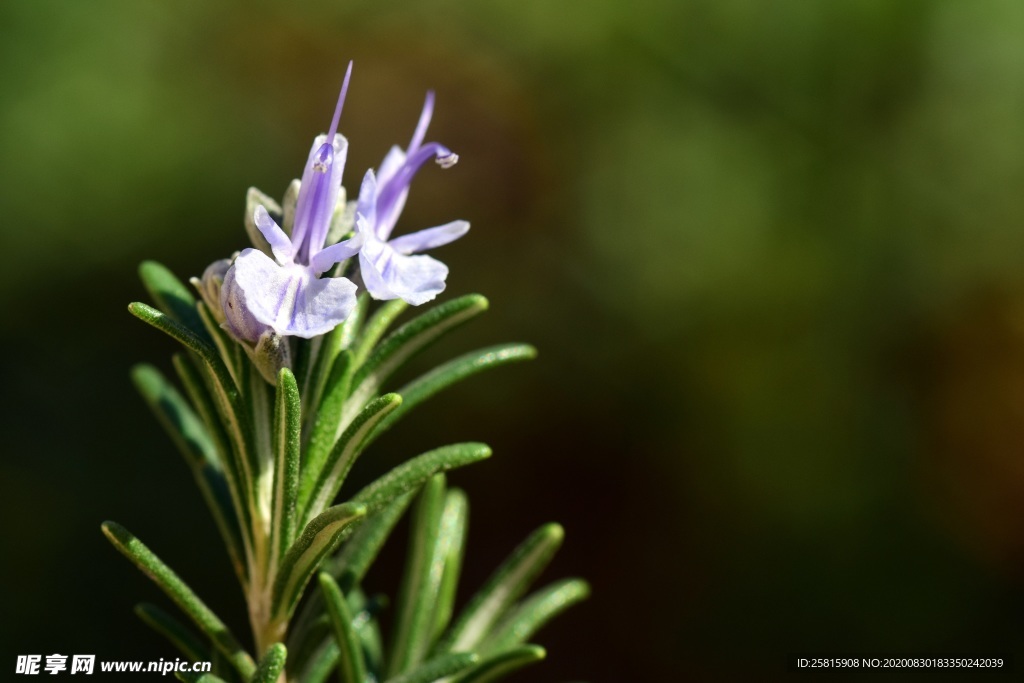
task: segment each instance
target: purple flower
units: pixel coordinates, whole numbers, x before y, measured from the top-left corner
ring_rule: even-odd
[[[239,339],[256,342],[261,330],[269,329],[279,335],[310,338],[324,334],[346,319],[355,304],[355,285],[344,277],[320,277],[336,264],[355,255],[359,249],[359,237],[324,248],[325,242],[341,189],[341,179],[348,148],[346,137],[336,133],[348,86],[352,67],[350,62],[328,133],[315,139],[303,172],[295,210],[294,225],[290,236],[274,221],[264,207],[258,206],[254,213],[255,224],[272,248],[273,259],[257,249],[251,248],[242,251],[225,277],[222,295],[228,329]]]
[[[425,255],[412,255],[456,240],[468,231],[470,223],[460,220],[391,239],[390,235],[401,213],[408,195],[410,183],[418,170],[432,157],[443,168],[450,168],[459,158],[447,148],[436,142],[422,143],[432,115],[434,96],[431,91],[427,96],[422,113],[409,146],[404,152],[397,145],[390,150],[376,173],[371,169],[365,175],[358,198],[356,213],[356,239],[361,239],[360,266],[363,283],[375,299],[402,299],[411,305],[419,305],[431,300],[444,290],[448,269],[443,263]]]

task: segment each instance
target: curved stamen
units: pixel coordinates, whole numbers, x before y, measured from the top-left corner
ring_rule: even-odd
[[[435,160],[440,167],[444,169],[448,169],[454,166],[459,161],[459,156],[451,151],[448,155],[438,155]]]
[[[376,205],[377,216],[383,222],[385,217],[390,215],[397,204],[404,191],[408,189],[414,176],[423,165],[432,157],[437,159],[442,168],[448,168],[453,165],[458,158],[451,150],[439,143],[433,142],[424,145],[413,151],[405,160],[402,165],[384,185],[379,188]]]

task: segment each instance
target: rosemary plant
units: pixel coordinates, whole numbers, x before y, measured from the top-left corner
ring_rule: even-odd
[[[350,65],[328,135],[316,138],[301,181],[293,181],[281,205],[254,189],[249,194],[244,222],[254,247],[215,263],[193,281],[198,297],[160,263],[144,262],[139,272],[154,305],[131,303],[129,312],[183,344],[172,362],[181,390],[152,365],[138,365],[131,374],[138,390],[186,459],[213,517],[246,600],[254,647],[248,649],[170,567],[124,527],[108,521],[101,528],[113,545],[150,578],[192,622],[191,628],[152,604],[139,604],[136,614],[192,661],[212,661],[212,673],[177,672],[182,681],[322,682],[335,673],[343,683],[444,681],[484,683],[544,658],[544,649],[527,642],[548,619],[587,595],[587,584],[577,579],[558,581],[527,596],[527,591],[559,547],[564,533],[556,523],[543,526],[524,541],[455,616],[457,585],[464,554],[468,505],[465,493],[447,485],[445,472],[490,457],[490,448],[477,442],[440,447],[408,460],[342,502],[335,501],[349,472],[365,449],[409,411],[450,386],[483,371],[534,357],[532,346],[508,343],[464,354],[395,389],[389,379],[409,359],[443,335],[487,310],[487,300],[478,294],[447,300],[390,331],[407,306],[427,303],[444,289],[448,268],[428,256],[410,255],[460,238],[470,227],[461,221],[390,239],[414,174],[431,157],[446,168],[458,158],[441,144],[423,142],[434,102],[430,94],[409,147],[393,149],[377,171],[367,171],[357,201],[347,202],[340,182],[348,141],[336,132],[351,71]],[[363,593],[362,582],[394,526],[411,507],[408,558],[394,604],[390,637],[385,646],[378,620],[386,600]]]

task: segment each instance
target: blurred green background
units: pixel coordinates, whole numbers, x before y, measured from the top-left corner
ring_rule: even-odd
[[[140,535],[242,633],[242,599],[186,469],[129,385],[128,368],[141,360],[167,365],[173,344],[127,315],[124,306],[145,296],[134,271],[139,260],[155,257],[186,277],[244,245],[241,210],[250,184],[278,196],[300,170],[312,137],[326,127],[347,59],[357,62],[342,127],[351,142],[346,184],[352,189],[394,142],[406,144],[428,87],[439,93],[432,134],[462,156],[456,169],[422,171],[398,231],[464,218],[474,224],[470,236],[436,254],[450,265],[449,294],[481,291],[493,301],[486,319],[444,341],[416,367],[498,340],[532,341],[542,351],[538,361],[470,382],[412,415],[362,462],[356,476],[367,479],[406,457],[449,441],[479,439],[493,444],[496,458],[450,477],[470,494],[472,514],[464,589],[473,590],[512,546],[541,522],[560,519],[568,529],[565,549],[546,576],[586,575],[595,595],[540,634],[550,659],[516,681],[785,680],[785,654],[796,651],[991,652],[1024,655],[1024,7],[1014,2],[911,1],[535,0],[423,1],[4,0],[0,5],[0,254],[2,601],[3,668],[18,654],[95,653],[106,659],[157,659],[170,653],[129,611],[136,601],[164,599],[100,537],[99,522],[112,517]],[[401,542],[389,547],[375,587],[393,593]]]

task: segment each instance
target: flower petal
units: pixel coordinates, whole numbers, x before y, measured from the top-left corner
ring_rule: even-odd
[[[373,169],[369,169],[364,176],[357,200],[356,212],[366,223],[366,228],[372,228],[375,224],[376,220],[377,182],[376,176]],[[360,221],[357,217],[357,229]]]
[[[406,152],[395,144],[389,151],[382,162],[377,172],[378,183],[383,184],[389,181],[402,166],[406,159]]]
[[[398,253],[406,255],[429,250],[449,243],[459,238],[467,233],[470,226],[468,222],[463,220],[457,220],[447,224],[404,235],[389,241],[389,245]]]
[[[391,299],[400,298],[412,305],[420,305],[433,299],[445,289],[445,280],[448,274],[448,269],[446,265],[428,256],[421,255],[409,256],[398,253],[387,244],[379,242],[373,245],[368,243],[360,253],[361,272],[366,288],[375,299]]]
[[[314,141],[301,180],[292,235],[292,241],[295,246],[295,259],[301,263],[308,263],[310,258],[323,247],[341,190],[341,179],[347,156],[348,140],[340,134],[336,134],[328,146],[326,136],[318,136]]]
[[[289,324],[281,333],[308,339],[328,333],[348,317],[356,305],[356,285],[346,278],[337,277],[333,278],[313,278],[306,288],[300,289],[296,306]]]
[[[346,241],[334,244],[317,253],[311,260],[310,267],[316,275],[325,272],[339,262],[354,256],[359,252],[363,242],[363,236],[360,234]]]
[[[281,266],[257,250],[247,249],[236,259],[234,267],[235,281],[244,294],[244,300],[249,313],[260,322],[269,326],[280,335],[310,338],[326,333],[346,319],[355,304],[355,284],[344,278],[316,278],[309,269],[297,264]]]
[[[272,218],[264,206],[260,205],[254,210],[254,220],[256,226],[270,245],[273,253],[279,263],[284,264],[291,263],[294,255],[294,250],[291,240],[283,230]]]
[[[222,313],[219,317],[223,320],[222,325],[236,340],[246,342],[255,343],[268,328],[266,324],[256,319],[247,306],[245,295],[235,278],[236,268],[232,265],[227,271],[224,277],[219,294]],[[267,261],[274,263],[271,259],[258,250],[254,249],[249,249],[245,251],[253,251],[261,255]]]

